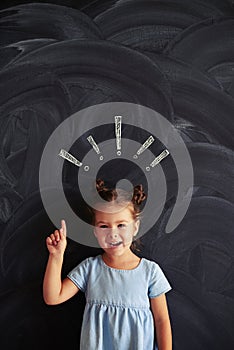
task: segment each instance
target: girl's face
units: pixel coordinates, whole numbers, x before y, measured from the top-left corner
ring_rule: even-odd
[[[139,220],[134,219],[132,212],[129,206],[119,209],[117,206],[110,203],[110,205],[104,205],[100,206],[100,211],[98,210],[95,211],[95,226],[94,233],[96,237],[101,248],[102,248],[107,252],[116,255],[118,255],[122,253],[126,250],[130,248],[133,238],[137,234],[139,227]],[[113,206],[113,212],[110,212],[110,207]],[[108,212],[105,212],[105,207],[108,208]]]

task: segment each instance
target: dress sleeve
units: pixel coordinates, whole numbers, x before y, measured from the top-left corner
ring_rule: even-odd
[[[158,296],[167,292],[172,289],[172,288],[162,270],[159,265],[153,262],[150,278],[149,285],[148,294],[150,298],[154,298]]]
[[[89,262],[89,258],[83,261],[67,274],[67,277],[83,292],[87,291],[86,290],[89,272],[90,263]]]

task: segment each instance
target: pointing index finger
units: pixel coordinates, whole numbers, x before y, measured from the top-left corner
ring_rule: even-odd
[[[63,235],[66,236],[66,224],[64,219],[62,219],[61,222],[61,226]]]

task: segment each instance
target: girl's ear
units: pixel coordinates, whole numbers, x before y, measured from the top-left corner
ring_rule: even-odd
[[[136,221],[135,219],[134,226],[134,232],[133,236],[136,236],[139,230],[140,222],[140,221],[138,218]]]

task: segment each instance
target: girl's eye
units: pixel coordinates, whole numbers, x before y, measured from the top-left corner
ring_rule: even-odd
[[[126,224],[120,224],[119,223],[118,228],[126,228]]]
[[[106,225],[101,225],[98,227],[104,229],[107,228],[109,227]]]

